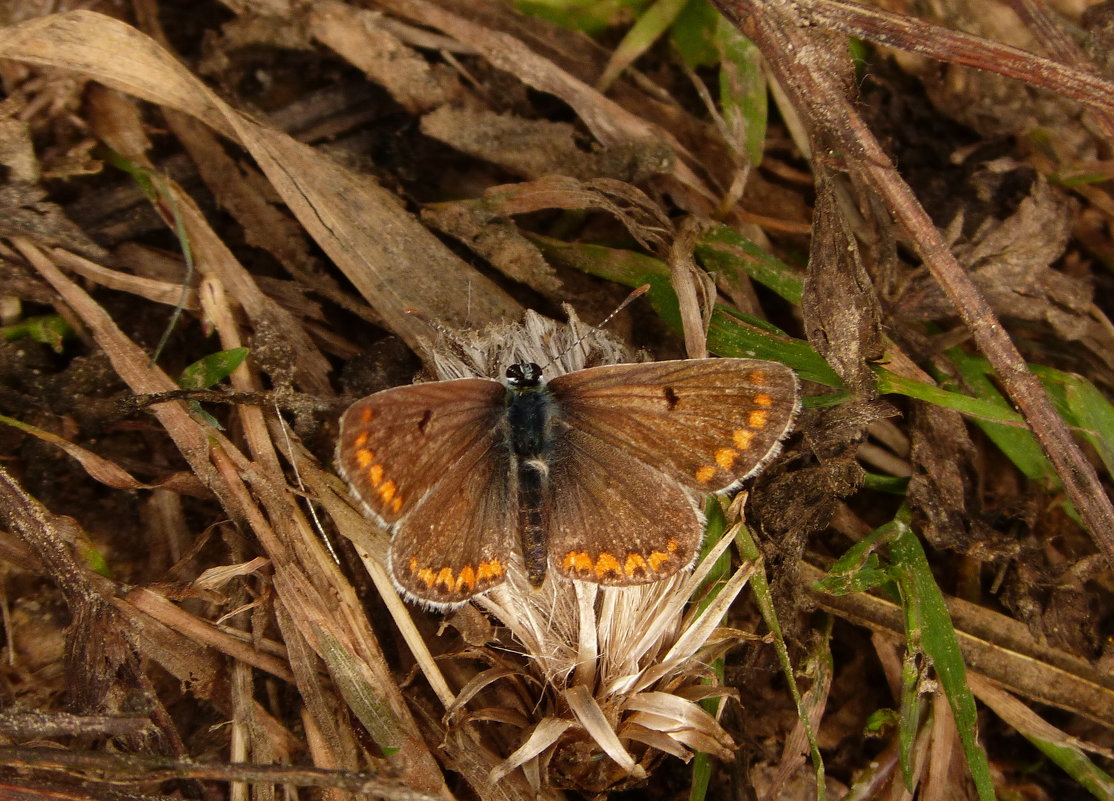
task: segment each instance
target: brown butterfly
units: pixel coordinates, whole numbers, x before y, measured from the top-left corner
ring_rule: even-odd
[[[518,362],[507,369],[505,383],[481,378],[433,382],[393,388],[358,400],[342,416],[337,453],[338,467],[368,511],[391,532],[390,573],[407,597],[436,608],[453,607],[503,582],[516,549],[532,585],[540,586],[548,572],[610,586],[636,585],[665,578],[692,564],[705,529],[700,500],[709,493],[733,490],[775,455],[798,410],[798,386],[794,371],[778,363],[745,359],[698,359],[603,366],[580,370],[544,381],[538,364]]]

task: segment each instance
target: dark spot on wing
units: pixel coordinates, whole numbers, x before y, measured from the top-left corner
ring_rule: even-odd
[[[432,410],[426,409],[424,412],[422,417],[418,423],[418,427],[421,433],[425,435],[428,426],[432,418]]]
[[[663,394],[669,406],[669,410],[672,411],[679,401],[679,397],[670,385],[662,388]]]

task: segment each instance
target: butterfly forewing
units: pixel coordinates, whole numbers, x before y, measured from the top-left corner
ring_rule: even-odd
[[[392,530],[391,565],[395,580],[408,594],[432,604],[457,604],[503,580],[514,501],[508,497],[509,463],[504,446],[505,386],[495,381],[469,379],[413,385],[381,392],[358,401],[341,418],[337,463],[355,494],[375,517]]]
[[[605,366],[583,370],[554,378],[548,386],[558,403],[565,425],[621,450],[689,488],[705,494],[726,489],[756,471],[772,455],[791,424],[797,409],[797,380],[792,370],[776,363],[743,359],[706,359]]]
[[[623,450],[577,429],[567,429],[559,438],[549,476],[549,499],[545,513],[551,569],[562,575],[607,585],[634,585],[665,578],[692,563],[704,529],[704,520],[691,498],[678,483],[666,480],[656,469],[630,457]]]
[[[348,408],[340,420],[339,442],[346,444],[338,450],[337,459],[340,470],[364,505],[387,525],[393,524],[420,500],[421,496],[480,439],[493,437],[498,424],[505,388],[497,382],[478,379],[435,382],[400,387],[365,397]]]

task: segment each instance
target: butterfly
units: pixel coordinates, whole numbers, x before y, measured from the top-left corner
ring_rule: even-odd
[[[779,363],[749,359],[713,358],[591,367],[544,380],[539,365],[524,361],[507,367],[505,381],[475,378],[415,384],[381,391],[356,402],[341,416],[336,464],[367,512],[390,532],[389,569],[403,595],[433,608],[451,608],[506,581],[511,563],[521,565],[530,584],[540,587],[548,573],[610,586],[629,586],[663,579],[693,564],[705,528],[701,502],[708,493],[732,491],[776,454],[798,410],[798,384],[794,371]]]

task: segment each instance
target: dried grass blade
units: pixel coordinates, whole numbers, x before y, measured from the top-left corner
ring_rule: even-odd
[[[573,725],[572,721],[565,719],[549,717],[540,721],[523,743],[505,760],[492,770],[490,779],[493,783],[498,782],[514,770],[540,754],[555,743],[562,734]]]
[[[593,698],[588,689],[581,686],[575,686],[563,693],[570,710],[588,734],[610,758],[616,762],[627,774],[637,778],[645,778],[645,771],[624,748],[612,726],[607,719],[595,698]]]
[[[730,748],[726,748],[717,739],[698,729],[678,726],[676,721],[672,718],[643,712],[637,712],[632,715],[630,719],[633,723],[651,730],[656,730],[682,744],[693,751],[711,755],[723,761],[729,761],[733,759],[734,753]]]
[[[446,715],[450,718],[459,713],[471,699],[489,685],[501,679],[521,675],[521,671],[505,667],[495,667],[482,671],[471,678],[458,693],[452,704],[447,710]]]
[[[650,728],[636,722],[632,718],[624,722],[620,735],[633,741],[641,743],[675,757],[687,763],[693,759],[693,753],[673,737],[658,730]]]

